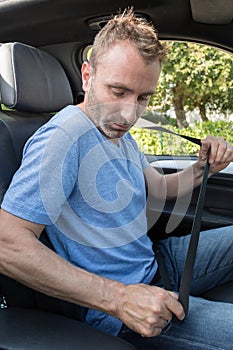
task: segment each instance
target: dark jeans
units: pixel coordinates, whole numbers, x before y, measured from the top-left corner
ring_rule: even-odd
[[[214,287],[233,280],[233,226],[223,228],[210,230],[201,233],[200,237],[191,286],[191,292],[189,313],[185,320],[176,324],[172,324],[170,328],[156,337],[146,338],[134,333],[124,326],[119,336],[135,344],[138,349],[149,350],[155,349],[162,350],[178,350],[182,349],[189,350],[233,350],[233,304],[210,301],[197,296]],[[170,283],[174,291],[178,291],[189,240],[189,236],[182,237],[172,237],[160,242],[159,246],[164,256],[169,275]],[[157,286],[164,286],[160,278],[156,283]]]

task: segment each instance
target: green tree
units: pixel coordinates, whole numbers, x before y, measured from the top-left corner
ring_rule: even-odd
[[[198,108],[202,121],[207,121],[207,111],[221,113],[233,112],[233,59],[231,55],[217,49],[198,44],[183,42],[166,43],[169,50],[168,58],[164,64],[156,94],[151,98],[150,105],[160,107],[161,112],[166,112],[173,105],[176,116],[178,128],[183,128],[188,126],[186,118],[186,111],[192,111]]]

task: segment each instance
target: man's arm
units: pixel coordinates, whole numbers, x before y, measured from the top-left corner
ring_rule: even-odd
[[[21,219],[1,209],[0,214],[0,272],[9,276],[37,290],[54,297],[87,307],[93,308],[107,313],[122,320],[128,327],[145,336],[159,335],[167,320],[171,319],[173,312],[179,319],[184,317],[183,309],[175,294],[156,287],[141,284],[126,286],[119,282],[104,278],[81,269],[74,266],[43,245],[38,239],[44,227],[40,225]]]
[[[106,292],[105,279],[87,272],[72,265],[57,254],[42,244],[38,239],[44,227],[44,226],[27,221],[10,214],[4,210],[0,210],[0,272],[14,278],[30,287],[49,295],[78,304],[88,307],[96,308],[111,312],[110,307],[114,305],[114,292],[122,285],[111,281],[112,292],[108,294],[112,299],[107,300],[103,293]]]
[[[174,199],[188,193],[201,184],[207,157],[210,164],[210,169],[209,176],[222,170],[233,160],[233,148],[228,141],[224,141],[221,137],[217,138],[209,136],[204,140],[202,140],[202,145],[199,154],[198,161],[193,165],[182,171],[173,174],[163,175],[159,173],[151,167],[146,168],[144,172],[147,184],[148,192],[150,199],[158,199],[162,200],[169,199]]]

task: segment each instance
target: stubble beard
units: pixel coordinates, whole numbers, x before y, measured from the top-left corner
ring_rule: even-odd
[[[95,94],[92,84],[88,93],[85,111],[86,114],[89,118],[96,126],[101,133],[105,135],[108,139],[117,139],[122,137],[125,133],[124,131],[116,129],[111,127],[112,124],[118,121],[110,120],[110,117],[107,117],[107,104],[105,105],[100,103],[97,98]]]

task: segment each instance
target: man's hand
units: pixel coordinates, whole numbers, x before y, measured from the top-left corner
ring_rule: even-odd
[[[228,141],[225,141],[222,137],[218,137],[218,138],[212,136],[208,136],[206,139],[202,140],[202,145],[200,150],[198,163],[197,163],[200,168],[204,168],[206,161],[207,157],[208,158],[210,166],[210,175],[211,175],[220,171],[229,165],[229,164],[233,159],[233,148]]]
[[[158,336],[164,327],[171,318],[174,313],[178,319],[182,320],[185,317],[182,305],[178,301],[178,296],[173,292],[167,291],[158,287],[141,284],[123,286],[123,291],[118,302],[117,315],[129,328],[145,337]]]

